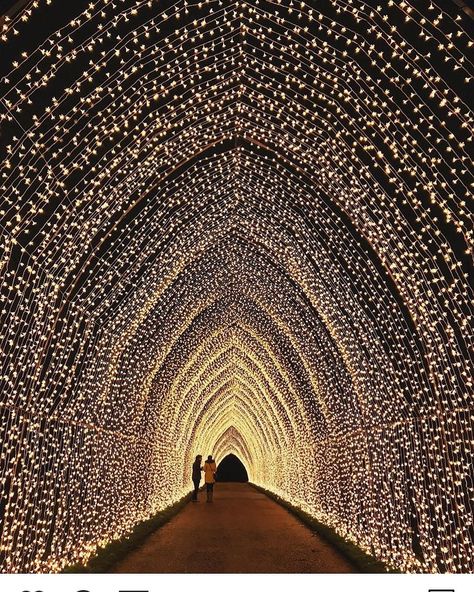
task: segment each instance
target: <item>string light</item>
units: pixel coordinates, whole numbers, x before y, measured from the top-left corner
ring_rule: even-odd
[[[183,496],[190,488],[190,467],[195,454],[238,455],[245,463],[250,479],[302,508],[389,565],[408,572],[468,572],[473,570],[472,509],[473,404],[470,360],[472,299],[466,270],[472,256],[471,175],[467,165],[472,133],[468,100],[473,70],[467,58],[469,15],[446,2],[333,0],[325,3],[255,0],[209,1],[91,0],[60,7],[58,0],[34,0],[0,22],[3,70],[0,85],[0,119],[5,156],[2,160],[0,216],[2,447],[0,470],[0,557],[3,572],[57,572],[70,563],[87,560],[97,549]]]

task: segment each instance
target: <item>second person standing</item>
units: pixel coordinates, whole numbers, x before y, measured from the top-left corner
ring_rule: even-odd
[[[214,460],[210,454],[204,464],[205,481],[207,496],[207,502],[209,503],[213,501],[213,490],[215,481],[215,477],[217,469],[216,464]]]

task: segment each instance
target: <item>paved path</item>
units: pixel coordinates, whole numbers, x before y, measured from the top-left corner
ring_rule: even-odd
[[[215,487],[214,500],[212,504],[205,503],[205,492],[200,492],[200,503],[190,503],[169,522],[149,536],[141,547],[132,553],[116,567],[115,571],[122,573],[338,573],[352,572],[353,568],[335,549],[321,539],[281,506],[246,483],[218,483]]]

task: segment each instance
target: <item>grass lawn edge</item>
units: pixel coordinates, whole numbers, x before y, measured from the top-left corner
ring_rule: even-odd
[[[99,547],[94,555],[90,557],[86,564],[77,563],[66,567],[60,572],[64,574],[79,573],[109,573],[117,563],[124,559],[129,554],[141,546],[152,533],[165,524],[179,512],[191,499],[191,492],[170,506],[159,512],[154,516],[141,522],[137,523],[131,531],[120,538],[112,541],[104,547]]]
[[[368,554],[356,545],[341,536],[331,527],[320,522],[300,508],[290,503],[272,492],[261,487],[253,483],[249,482],[250,485],[276,502],[286,509],[308,527],[337,549],[351,564],[359,573],[401,573],[372,556]]]

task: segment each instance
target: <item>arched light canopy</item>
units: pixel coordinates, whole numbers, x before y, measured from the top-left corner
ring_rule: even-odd
[[[196,454],[240,457],[252,481],[289,500],[391,566],[407,572],[473,571],[473,491],[472,304],[468,275],[472,257],[471,176],[468,155],[472,140],[472,66],[468,60],[470,14],[448,0],[361,1],[225,0],[90,0],[86,1],[33,0],[14,3],[0,21],[0,114],[2,154],[0,178],[1,369],[0,558],[3,572],[55,572],[74,562],[86,561],[95,550],[183,496],[190,489],[190,465]]]

